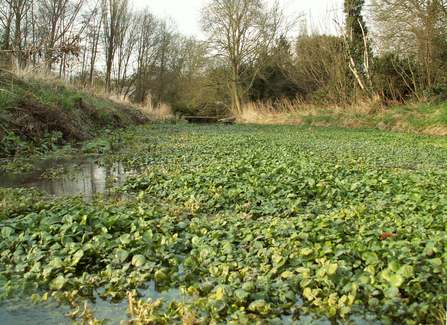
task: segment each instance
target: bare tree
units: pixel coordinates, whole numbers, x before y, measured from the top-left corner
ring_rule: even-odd
[[[444,55],[436,55],[441,52],[445,53],[447,49],[445,41],[441,42],[447,35],[446,19],[447,17],[446,2],[442,0],[373,0],[371,11],[375,29],[382,53],[392,53],[398,58],[407,61],[410,72],[408,75],[408,69],[401,69],[397,63],[396,68],[403,78],[413,80],[414,94],[418,96],[426,89],[432,89],[438,78],[443,78],[446,70]]]
[[[86,27],[84,35],[85,41],[82,74],[85,75],[89,85],[93,87],[94,80],[95,64],[97,59],[98,51],[98,46],[100,38],[102,27],[102,21],[103,17],[101,11],[96,7],[88,11],[92,12],[85,15],[83,19],[86,24]]]
[[[262,54],[266,53],[276,38],[282,35],[287,35],[291,28],[295,26],[299,17],[290,20],[277,3],[269,10],[265,1],[259,0],[213,0],[202,9],[201,16],[202,29],[209,37],[209,42],[216,56],[223,57],[231,69],[231,96],[233,109],[241,111],[241,100],[251,87],[254,79],[262,66],[262,64],[253,64],[258,60],[262,60]]]
[[[130,63],[130,61],[136,50],[136,46],[138,39],[138,26],[134,19],[135,16],[132,12],[132,19],[127,20],[128,25],[123,28],[126,32],[120,39],[117,50],[117,84],[118,88],[121,92],[125,85],[127,80],[128,70]]]
[[[316,102],[331,102],[346,103],[348,96],[349,81],[347,77],[347,53],[345,43],[341,37],[330,35],[322,35],[317,32],[312,32],[309,36],[307,32],[302,34],[296,39],[295,50],[295,54],[292,58],[293,64],[286,67],[285,71],[288,76],[294,80],[303,95],[309,100]]]
[[[112,66],[118,46],[122,43],[122,40],[129,25],[128,22],[130,18],[128,6],[128,0],[102,0],[103,27],[103,32],[105,48],[106,64],[105,87],[105,91],[108,92],[111,90],[111,78]]]
[[[152,77],[155,72],[155,65],[157,58],[157,51],[156,49],[159,41],[157,35],[158,21],[154,15],[146,8],[139,12],[135,20],[138,27],[137,54],[137,67],[133,78],[138,86],[137,93],[137,101],[144,102],[148,96],[152,96],[149,94],[152,84]]]
[[[181,39],[180,50],[182,60],[179,64],[178,68],[181,75],[179,82],[182,101],[187,106],[196,106],[205,101],[215,102],[217,99],[209,100],[211,94],[210,90],[207,86],[206,77],[210,62],[208,47],[206,42],[200,41],[193,37],[185,38]]]
[[[51,71],[53,62],[56,58],[54,57],[55,53],[54,49],[58,43],[64,43],[67,47],[70,43],[68,34],[73,28],[79,13],[85,1],[86,0],[76,0],[74,3],[69,0],[40,0],[38,11],[39,13],[39,26],[38,31],[42,43],[45,49],[45,60],[48,71]],[[79,37],[80,31],[72,32],[71,36],[75,35]]]
[[[173,74],[176,70],[177,59],[181,59],[181,54],[178,50],[179,42],[178,44],[179,34],[177,30],[177,27],[171,19],[164,19],[159,23],[158,30],[157,67],[158,69],[157,83],[156,100],[157,102],[170,101],[170,95],[173,84]]]
[[[11,55],[12,54],[16,57],[15,64],[17,67],[22,65],[22,55],[23,37],[22,32],[23,24],[23,20],[33,0],[5,0],[7,7],[2,9],[5,19],[4,26],[9,30],[5,30],[4,38],[3,47],[6,50],[12,49]],[[12,44],[10,44],[12,28],[12,23],[14,24],[13,33]]]
[[[0,31],[2,32],[1,47],[2,50],[7,50],[10,48],[11,38],[11,25],[13,21],[13,11],[9,3],[5,0],[0,2],[0,21],[2,30]]]

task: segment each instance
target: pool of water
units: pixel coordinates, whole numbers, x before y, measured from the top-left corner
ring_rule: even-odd
[[[28,297],[3,300],[0,304],[0,324],[5,325],[36,324],[40,325],[49,324],[72,324],[74,320],[67,315],[75,310],[64,304],[59,306],[56,302],[50,303],[44,302],[32,305],[31,300],[28,295]],[[128,314],[129,304],[127,298],[119,302],[114,302],[109,299],[100,298],[101,290],[99,288],[91,300],[87,300],[87,309],[94,312],[92,319],[107,320],[107,324],[114,325],[119,325],[121,321],[127,322],[131,319]],[[368,325],[375,325],[382,324],[379,320],[369,321],[363,316],[352,315],[342,320],[340,319],[321,317],[314,314],[300,315],[297,320],[293,315],[286,316],[284,315],[280,316],[282,324],[287,325],[298,324],[317,325],[340,325],[345,324]],[[175,300],[180,303],[184,300],[180,290],[175,288],[161,290],[155,286],[155,282],[151,281],[145,284],[145,289],[139,291],[142,295],[141,299],[145,301],[149,298],[155,299],[162,298],[168,301]],[[185,299],[186,305],[192,297],[186,295]],[[302,305],[303,301],[299,298],[298,305]]]
[[[68,196],[81,195],[87,199],[98,193],[103,193],[107,190],[108,185],[117,186],[122,185],[125,179],[126,174],[121,164],[115,163],[109,167],[104,167],[95,163],[95,157],[76,157],[78,158],[66,159],[45,160],[30,162],[35,168],[34,172],[22,173],[10,173],[0,172],[0,187],[25,188],[29,188],[33,187],[50,195],[58,197],[62,195],[70,195]],[[62,174],[54,178],[43,177],[53,171],[60,171]]]
[[[43,302],[36,304],[32,304],[30,296],[25,296],[2,300],[0,303],[0,324],[4,325],[39,324],[69,324],[73,323],[73,319],[67,315],[76,310],[65,304],[59,305],[54,302]],[[100,297],[101,291],[101,287],[90,300],[87,300],[87,309],[94,312],[92,319],[96,318],[99,320],[106,319],[110,325],[119,325],[121,321],[129,322],[128,312],[129,304],[127,298],[119,302],[114,302],[109,299],[104,299]],[[175,299],[179,302],[184,301],[179,289],[174,288],[166,290],[157,290],[154,282],[151,281],[145,284],[145,290],[139,290],[143,297],[139,298],[145,301],[149,298],[155,299],[162,298],[169,300]]]

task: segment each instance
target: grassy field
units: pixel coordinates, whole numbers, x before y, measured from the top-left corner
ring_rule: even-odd
[[[231,126],[151,125],[129,128],[114,140],[116,145],[102,154],[99,163],[105,165],[118,161],[133,174],[122,187],[109,189],[114,196],[107,199],[99,196],[88,204],[78,197],[53,200],[31,190],[1,189],[0,226],[1,230],[0,297],[4,302],[22,294],[35,304],[61,303],[70,306],[78,322],[94,321],[96,315],[88,311],[85,302],[99,293],[102,300],[127,302],[127,322],[139,324],[254,324],[313,323],[320,319],[323,324],[445,324],[445,306],[447,302],[447,199],[446,194],[447,140],[443,137],[398,133],[369,129],[239,124]],[[184,294],[180,299],[152,300],[142,294],[145,285],[152,280],[159,289],[177,288]]]

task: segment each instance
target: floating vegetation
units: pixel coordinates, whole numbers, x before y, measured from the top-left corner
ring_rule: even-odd
[[[124,185],[113,190],[118,195],[111,198],[98,197],[86,203],[78,196],[55,200],[43,199],[33,190],[1,189],[0,296],[5,301],[19,294],[30,296],[34,302],[41,303],[43,295],[72,307],[70,315],[79,320],[100,322],[86,301],[98,297],[107,301],[126,303],[129,324],[257,324],[311,323],[311,319],[321,319],[331,323],[354,324],[444,324],[447,299],[447,199],[446,194],[447,140],[443,138],[365,130],[314,127],[311,132],[307,128],[296,126],[235,126],[152,125],[131,129],[119,135],[121,150],[98,158],[103,166],[119,162],[129,174]],[[158,291],[176,289],[182,293],[175,298],[151,297],[144,293],[148,283],[154,283]]]

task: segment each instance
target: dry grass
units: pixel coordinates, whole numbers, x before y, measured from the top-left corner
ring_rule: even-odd
[[[410,109],[404,112],[388,108],[381,102],[380,98],[358,100],[355,104],[338,105],[334,104],[330,105],[314,105],[298,100],[291,101],[285,100],[273,103],[269,102],[265,103],[258,103],[250,102],[245,104],[240,112],[233,112],[233,116],[237,117],[237,122],[251,124],[291,124],[315,126],[332,126],[358,128],[375,128],[398,132],[408,132],[421,134],[447,136],[447,127],[442,125],[430,122],[429,119],[436,115],[434,113],[426,114],[422,114]],[[412,123],[416,121],[421,123]]]
[[[280,124],[296,124],[331,125],[330,121],[325,123],[324,119],[318,121],[313,119],[309,124],[310,118],[328,115],[336,116],[343,121],[353,126],[359,123],[352,121],[352,117],[363,115],[369,115],[382,109],[382,107],[375,102],[371,101],[364,101],[360,102],[355,105],[347,105],[343,106],[335,105],[313,105],[297,99],[295,100],[283,100],[275,102],[259,103],[250,102],[244,105],[241,112],[234,114],[237,118],[238,122],[249,123]],[[346,120],[344,117],[350,117]]]
[[[170,105],[165,103],[161,103],[154,107],[153,107],[151,102],[147,103],[128,103],[123,101],[120,94],[109,93],[111,94],[104,94],[104,87],[85,87],[85,85],[76,85],[60,77],[55,73],[49,73],[41,69],[29,69],[27,70],[22,70],[15,72],[15,78],[25,80],[31,78],[36,81],[52,85],[56,88],[62,85],[68,88],[76,89],[96,98],[101,99],[109,100],[116,103],[121,106],[132,106],[136,108],[148,117],[156,118],[160,118],[174,116]]]
[[[170,105],[166,103],[160,103],[154,107],[148,105],[142,104],[135,104],[133,105],[144,113],[150,116],[151,117],[157,118],[170,117],[174,115],[172,109]]]

